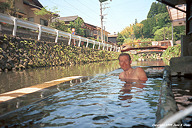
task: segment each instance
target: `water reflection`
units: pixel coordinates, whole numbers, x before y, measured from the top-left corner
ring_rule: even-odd
[[[125,100],[129,99],[129,103],[131,98],[132,100],[132,95],[137,92],[142,92],[142,88],[143,89],[146,85],[143,84],[147,81],[133,80],[123,80],[121,81],[125,81],[125,83],[121,90],[120,91],[120,92],[124,92],[120,95],[119,96],[120,101],[121,100]],[[141,90],[137,90],[134,92],[130,91],[135,88],[140,88]]]
[[[0,126],[15,127],[19,126],[28,127],[80,127],[84,128],[89,127],[134,127],[138,126],[143,127],[151,127],[155,122],[155,117],[156,107],[158,102],[159,90],[161,83],[162,79],[156,78],[150,78],[145,83],[141,83],[137,81],[123,81],[119,80],[119,74],[122,70],[118,69],[113,71],[106,74],[101,74],[96,76],[91,79],[71,87],[61,89],[67,85],[61,84],[59,88],[61,91],[56,93],[52,96],[42,101],[23,108],[5,116],[0,119]],[[71,84],[75,83],[74,79]],[[68,82],[68,86],[70,86],[70,82]],[[128,94],[128,97],[124,96]]]
[[[21,71],[5,72],[0,72],[0,93],[3,93],[9,91],[15,90],[20,88],[27,87],[34,85],[43,83],[49,81],[57,79],[64,77],[75,76],[93,76],[97,74],[104,74],[108,72],[112,71],[119,68],[120,67],[119,64],[118,60],[116,61],[110,61],[95,63],[86,64],[82,65],[69,66],[45,67],[43,68],[29,69]],[[134,62],[133,61],[132,66],[164,66],[164,62],[162,61],[144,61],[142,62]],[[148,72],[152,72],[151,69],[150,71],[146,71]]]
[[[27,87],[34,85],[43,83],[49,81],[57,79],[64,77],[75,76],[93,76],[97,74],[104,74],[108,72],[112,71],[118,68],[119,68],[119,66],[118,61],[107,61],[105,62],[93,63],[81,65],[68,66],[62,67],[63,66],[51,67],[39,68],[33,69],[29,69],[21,71],[9,72],[4,72],[0,73],[0,93],[3,93],[9,91],[15,90],[20,88]]]

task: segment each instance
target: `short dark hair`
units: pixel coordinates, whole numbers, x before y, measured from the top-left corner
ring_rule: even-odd
[[[131,57],[130,54],[126,53],[121,53],[118,58],[118,61],[120,57],[123,56],[128,56],[130,61],[131,61]]]

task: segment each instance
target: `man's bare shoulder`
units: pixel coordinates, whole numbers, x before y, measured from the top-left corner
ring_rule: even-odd
[[[123,79],[123,73],[125,72],[121,72],[119,75],[120,80],[122,77]]]
[[[135,70],[138,72],[144,72],[144,71],[141,67],[137,67]]]
[[[146,74],[144,70],[140,67],[139,67],[135,69],[136,71],[136,73],[139,78],[139,80],[145,80],[146,81],[148,79]]]

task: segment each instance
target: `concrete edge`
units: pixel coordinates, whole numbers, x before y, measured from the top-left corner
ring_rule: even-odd
[[[54,94],[67,88],[83,82],[89,79],[89,77],[83,76],[72,76],[70,77],[66,77],[59,79],[46,82],[45,83],[32,86],[24,88],[19,89],[1,94],[0,95],[0,117],[2,117],[7,114],[18,109],[23,107],[34,103],[45,99],[46,98]]]
[[[160,124],[166,120],[171,116],[175,114],[178,110],[178,108],[171,89],[171,76],[170,67],[168,66],[166,66],[164,70],[162,85],[160,91],[159,102],[156,114],[156,124]],[[181,121],[179,121],[174,124],[182,124],[181,123]],[[173,126],[175,125],[173,124],[171,124],[173,128],[177,126]],[[165,124],[163,125],[167,125],[169,124]]]

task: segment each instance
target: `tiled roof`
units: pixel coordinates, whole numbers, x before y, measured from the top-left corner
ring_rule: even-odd
[[[108,35],[108,37],[118,37],[117,33],[116,35]]]
[[[34,8],[40,9],[43,8],[42,4],[37,0],[31,0],[34,2],[32,3],[26,0],[24,0],[23,3]]]
[[[61,20],[66,22],[66,21],[70,22],[68,21],[73,21],[77,19],[78,17],[78,15],[74,16],[70,16],[66,17],[58,17],[57,19]]]

